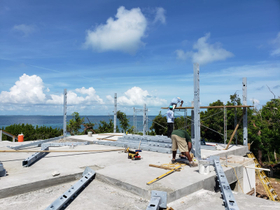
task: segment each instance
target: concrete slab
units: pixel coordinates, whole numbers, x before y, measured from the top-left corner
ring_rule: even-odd
[[[22,161],[33,153],[0,153],[0,159],[10,176],[0,178],[0,198],[2,198],[40,189],[51,186],[75,180],[79,177],[87,166],[88,166],[97,172],[96,179],[119,187],[149,200],[151,190],[167,191],[168,195],[168,202],[173,201],[201,189],[206,189],[213,190],[215,183],[215,173],[212,167],[208,175],[203,175],[198,173],[198,167],[192,168],[185,166],[180,172],[176,172],[150,185],[145,184],[168,171],[160,169],[149,167],[149,164],[155,164],[159,165],[169,163],[171,159],[171,155],[144,151],[141,152],[142,160],[136,161],[128,159],[125,152],[91,152],[77,153],[73,152],[51,153],[46,156],[30,167],[22,167]],[[116,147],[111,147],[100,145],[79,145],[71,150],[105,150],[116,149]],[[235,182],[237,179],[234,170],[229,167],[224,169],[230,183]],[[242,166],[237,163],[232,163],[238,177],[241,177],[242,171]],[[218,155],[225,151],[201,151],[211,155]],[[51,150],[69,150],[69,147],[52,147]],[[93,137],[81,136],[79,140],[86,140]],[[54,171],[58,172],[61,174],[56,177],[51,177]],[[7,142],[3,145],[13,144]],[[5,147],[0,147],[0,149],[8,149]],[[249,164],[250,161],[247,162],[241,164]]]

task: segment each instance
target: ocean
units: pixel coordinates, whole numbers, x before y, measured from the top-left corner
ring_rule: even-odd
[[[0,115],[0,129],[1,129],[13,124],[30,124],[34,126],[38,125],[39,127],[41,126],[45,126],[55,128],[63,128],[63,116],[48,116],[40,115],[36,116],[32,115]],[[105,116],[80,116],[81,118],[84,117],[84,122],[86,123],[90,122],[95,124],[94,128],[98,128],[100,121],[104,121],[108,123],[111,118],[114,122],[114,117],[113,115],[109,116],[107,115],[103,115]],[[141,116],[137,116],[136,118],[137,126],[137,130],[142,132],[143,128],[143,117]],[[148,126],[147,130],[149,130],[152,124],[152,120],[157,116],[148,116]],[[134,121],[132,116],[126,116],[129,120],[129,125],[132,126]],[[72,118],[71,114],[70,116],[67,116],[67,123]],[[120,124],[118,120],[117,119],[117,124],[120,130]],[[81,131],[82,129],[83,131],[83,125],[82,127]]]

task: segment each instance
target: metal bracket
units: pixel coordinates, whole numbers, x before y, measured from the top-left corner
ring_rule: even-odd
[[[30,166],[40,159],[48,154],[48,152],[38,152],[36,153],[35,153],[30,156],[22,162],[22,165],[26,167],[29,167]],[[49,150],[49,147],[47,146],[42,146],[41,151]]]
[[[218,158],[217,160],[217,156],[212,156],[212,159],[213,163],[217,176],[217,181],[218,181],[222,196],[224,203],[225,209],[228,210],[239,210],[237,204],[230,187],[224,172],[219,160]]]
[[[152,193],[151,198],[151,199],[148,206],[146,210],[153,210],[166,209],[167,207],[167,192],[159,191],[155,191],[155,190],[150,193]]]
[[[47,210],[59,210],[64,209],[79,195],[82,191],[95,177],[95,171],[88,167],[87,167],[83,173],[82,176],[82,178],[72,186],[61,196],[57,199],[50,205],[45,209]]]
[[[2,162],[0,162],[0,177],[6,176],[6,171],[3,166]]]

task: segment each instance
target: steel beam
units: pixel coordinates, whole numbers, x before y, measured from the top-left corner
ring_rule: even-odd
[[[194,71],[194,129],[195,137],[194,135],[195,141],[195,156],[198,160],[201,159],[201,145],[200,140],[201,136],[200,131],[200,90],[199,81],[199,65],[198,63],[194,63],[193,67]]]
[[[46,143],[42,144],[41,148],[42,147],[55,147],[70,146],[85,145],[89,145],[89,142],[65,142],[61,143]]]
[[[115,93],[114,100],[114,133],[116,133],[116,129],[117,119],[117,93]]]
[[[243,117],[243,145],[246,145],[247,147],[248,139],[247,122],[247,109],[248,108],[244,107],[245,113]],[[247,79],[245,76],[242,81],[243,98],[243,105],[247,105]]]
[[[48,154],[48,152],[39,152],[32,154],[32,155],[23,161],[22,164],[24,167],[28,167],[30,166],[40,159]],[[47,146],[42,146],[41,151],[48,150],[49,150],[49,147]]]
[[[144,104],[143,111],[143,136],[147,135],[146,134],[146,126],[147,122],[146,117],[146,104]]]
[[[27,144],[23,144],[18,146],[13,147],[9,147],[8,145],[8,147],[15,150],[19,150],[19,149],[31,146],[33,146],[37,145],[39,147],[43,144],[47,142],[58,140],[62,139],[64,137],[59,136],[61,137],[57,137],[44,140],[41,140]]]
[[[59,210],[64,209],[79,195],[82,191],[95,177],[96,172],[88,167],[87,167],[83,173],[82,176],[82,178],[68,189],[68,190],[64,192],[62,196],[61,196],[57,199],[50,205],[45,209],[48,210]]]
[[[151,192],[152,196],[151,194],[151,199],[148,206],[146,210],[153,210],[166,209],[167,207],[167,192],[160,191],[156,191],[154,190]]]
[[[225,209],[228,210],[239,210],[235,199],[232,192],[225,174],[219,160],[219,158],[214,158],[213,161],[214,166],[217,176],[217,178],[221,192],[224,203]]]
[[[67,89],[64,89],[64,104],[63,119],[63,138],[66,138],[67,134],[66,124],[67,120]]]

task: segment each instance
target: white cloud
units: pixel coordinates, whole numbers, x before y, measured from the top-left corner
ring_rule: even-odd
[[[276,49],[271,52],[271,56],[280,56],[280,31],[277,36],[272,42],[273,46],[274,45],[275,48]]]
[[[25,74],[23,74],[15,84],[14,86],[10,88],[10,92],[6,91],[2,91],[0,94],[0,99],[1,103],[10,103],[29,104],[33,104],[44,103],[46,98],[46,96],[43,91],[44,87],[43,81],[42,80],[39,76],[35,75],[30,76]]]
[[[43,81],[39,76],[35,75],[30,76],[25,74],[23,74],[15,84],[14,86],[10,88],[10,91],[2,91],[0,94],[0,105],[9,104],[20,105],[24,104],[28,105],[37,104],[54,104],[52,105],[59,104],[63,104],[63,94],[58,95],[54,94],[47,95],[43,92],[50,92],[49,88],[45,89]],[[73,91],[68,91],[67,96],[67,104],[72,105],[87,105],[100,104],[104,104],[103,100],[97,95],[95,89],[92,87],[87,88],[83,87],[82,88],[78,88]]]
[[[125,92],[125,96],[121,96],[117,98],[117,100],[118,104],[125,105],[131,105],[129,106],[136,105],[143,106],[144,104],[152,106],[160,106],[168,103],[167,102],[165,99],[161,99],[157,97],[153,96],[150,95],[147,90],[143,90],[139,87],[132,87],[132,88],[128,90]],[[108,94],[107,98],[112,104],[113,102],[113,97],[109,95]]]
[[[111,17],[107,20],[106,24],[97,26],[93,31],[89,30],[87,32],[86,40],[84,44],[85,48],[91,48],[100,52],[109,51],[120,51],[132,54],[135,53],[140,46],[143,45],[141,38],[143,38],[145,31],[147,27],[147,21],[145,17],[141,12],[140,8],[134,8],[130,10],[127,10],[122,6],[117,9],[116,20]]]
[[[182,50],[176,50],[177,56],[178,59],[182,60],[186,60],[190,58],[192,59],[192,62],[203,64],[210,63],[215,61],[224,60],[230,57],[231,57],[235,56],[230,52],[222,48],[221,44],[219,43],[212,44],[206,43],[210,36],[210,33],[208,33],[203,37],[199,38],[197,42],[193,45],[193,49],[197,51],[191,51],[185,52]]]
[[[153,22],[155,23],[159,21],[160,22],[163,24],[165,24],[166,20],[165,15],[165,11],[164,9],[160,7],[161,8],[156,8],[156,14],[155,18]]]
[[[22,24],[20,25],[15,25],[13,28],[13,30],[21,32],[25,35],[23,36],[28,36],[34,32],[35,32],[35,27],[31,25],[28,25]]]

